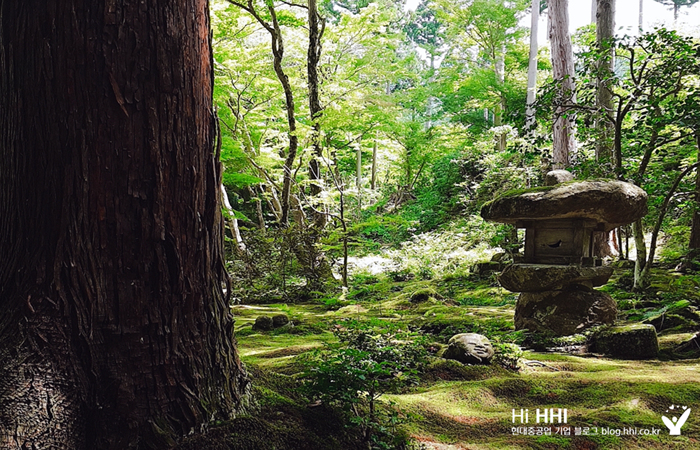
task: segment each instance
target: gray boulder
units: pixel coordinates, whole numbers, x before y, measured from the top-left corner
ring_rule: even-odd
[[[463,333],[452,336],[448,343],[448,347],[444,352],[442,356],[444,358],[458,361],[465,364],[489,364],[495,353],[489,339],[482,335],[473,333]]]
[[[595,334],[591,339],[589,346],[589,350],[596,353],[602,353],[610,356],[628,359],[644,359],[655,358],[658,354],[659,349],[656,331],[653,325],[646,324],[632,324],[634,325],[615,326],[604,329]]]
[[[589,267],[558,265],[530,264],[512,264],[504,269],[498,277],[501,286],[512,292],[536,292],[557,290],[571,284],[584,284],[590,287],[601,286],[605,284],[613,273],[613,268],[607,266]]]
[[[565,170],[553,170],[549,172],[545,175],[544,182],[545,186],[552,186],[566,182],[572,181],[574,179],[573,174]]]
[[[591,219],[603,224],[607,230],[631,223],[647,214],[647,195],[644,190],[630,183],[619,181],[583,181],[542,188],[537,188],[500,197],[484,205],[480,214],[485,220],[503,223],[512,223],[523,220],[563,219]]]
[[[581,286],[573,285],[564,290],[539,292],[522,292],[517,300],[514,320],[516,330],[527,329],[534,332],[549,333],[559,336],[563,336],[575,334],[596,325],[612,324],[617,316],[617,308],[616,303],[610,295]]]

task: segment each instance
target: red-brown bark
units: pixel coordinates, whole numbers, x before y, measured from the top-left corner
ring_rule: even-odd
[[[232,319],[223,293],[222,228],[219,192],[220,174],[211,106],[212,76],[207,0],[68,0],[0,2],[0,297],[0,448],[49,448],[94,449],[167,448],[182,434],[198,430],[214,419],[228,419],[243,402],[247,381],[236,352]]]

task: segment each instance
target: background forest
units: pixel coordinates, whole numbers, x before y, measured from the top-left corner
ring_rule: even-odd
[[[593,1],[591,23],[568,35],[567,1],[493,0],[423,1],[409,8],[402,1],[382,0],[291,1],[213,0],[211,12],[215,66],[215,103],[220,125],[227,254],[241,354],[258,381],[258,395],[270,414],[280,410],[306,424],[309,412],[288,412],[315,397],[337,408],[340,419],[371,448],[458,448],[466,442],[505,448],[620,448],[622,437],[515,439],[507,436],[509,408],[545,404],[579,409],[581,424],[628,426],[636,420],[654,424],[662,403],[696,403],[699,393],[692,383],[678,385],[680,366],[653,367],[640,362],[605,362],[552,354],[522,354],[521,347],[537,350],[581,344],[585,335],[554,343],[513,331],[512,314],[515,296],[499,287],[489,267],[500,267],[522,248],[523,235],[509,226],[485,222],[478,214],[484,203],[508,192],[542,186],[545,173],[554,168],[570,170],[576,179],[621,179],[642,187],[649,194],[649,215],[611,234],[610,257],[617,271],[606,289],[618,302],[622,321],[639,322],[674,313],[683,319],[659,328],[663,360],[678,360],[673,349],[697,332],[700,277],[700,174],[700,36],[697,25],[680,27],[685,11],[698,15],[696,1],[663,1],[674,10],[675,22],[642,29],[643,1],[639,1],[639,29],[616,31],[614,2]],[[421,354],[463,331],[482,332],[495,343],[500,364],[484,370],[425,362]],[[263,332],[252,324],[259,314],[286,314],[297,327]],[[635,438],[623,448],[667,448],[674,441]],[[300,433],[311,449],[315,439],[344,446],[317,430]],[[336,392],[329,382],[343,366],[349,391]],[[299,430],[272,428],[266,430],[286,442]],[[577,372],[577,383],[548,376],[561,371]],[[311,394],[293,394],[298,378],[306,379]],[[700,429],[696,422],[684,434],[694,443]],[[537,32],[538,16],[547,17],[547,33]],[[631,373],[644,373],[644,380],[630,381]],[[472,406],[453,406],[454,396]],[[494,402],[477,399],[486,391]]]

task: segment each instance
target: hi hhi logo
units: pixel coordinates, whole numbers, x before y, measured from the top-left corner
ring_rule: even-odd
[[[669,430],[671,435],[681,435],[681,429],[683,425],[684,425],[690,414],[691,409],[686,406],[671,405],[666,411],[666,413],[672,413],[670,414],[678,413],[682,410],[684,411],[679,418],[674,415],[670,420],[667,416],[662,416],[662,420]]]
[[[548,409],[541,410],[537,408],[535,415],[536,423],[546,423],[544,424],[562,423],[566,424],[568,419],[568,413],[567,409],[557,409],[555,414],[555,409],[552,408]],[[512,422],[516,424],[516,418],[520,419],[520,423],[529,423],[529,409],[520,409],[518,414],[514,408],[512,411]]]

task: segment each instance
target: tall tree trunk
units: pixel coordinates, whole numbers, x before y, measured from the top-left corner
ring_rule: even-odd
[[[575,102],[575,94],[573,52],[569,33],[568,6],[568,0],[548,0],[549,18],[549,37],[551,44],[553,75],[554,80],[560,83],[560,97],[564,103]],[[562,169],[570,165],[570,157],[575,151],[575,137],[573,113],[559,106],[556,111],[553,129],[553,168]]]
[[[531,9],[531,18],[530,39],[529,60],[528,67],[526,121],[525,129],[534,132],[535,122],[535,110],[533,106],[536,98],[537,78],[538,35],[539,15],[540,0],[532,0]]]
[[[311,181],[310,191],[312,196],[316,196],[323,190],[320,184],[321,174],[320,158],[322,158],[321,133],[320,119],[322,114],[319,93],[318,66],[322,50],[321,41],[324,28],[324,24],[319,15],[318,11],[317,0],[308,0],[309,41],[307,55],[307,76],[309,100],[309,108],[312,121],[312,130],[311,143],[313,156],[309,162],[309,177]],[[322,211],[314,213],[314,223],[319,229],[324,227],[328,216]]]
[[[607,174],[612,173],[612,164],[615,133],[615,125],[612,119],[614,113],[612,99],[612,93],[609,87],[613,75],[614,57],[614,49],[613,44],[615,20],[615,0],[597,0],[598,11],[597,13],[596,44],[602,55],[598,62],[597,95],[597,106],[600,111],[599,119],[597,124],[600,131],[600,135],[596,142],[595,154],[597,162],[605,165]]]
[[[591,0],[591,16],[590,23],[592,24],[596,24],[597,22],[597,8],[598,10],[597,4],[597,0]]]
[[[643,33],[643,6],[644,0],[639,0],[639,9],[638,20],[638,24],[639,34]]]
[[[0,186],[0,360],[0,447],[7,449],[118,449],[169,448],[179,436],[202,428],[211,421],[229,419],[244,400],[248,383],[237,355],[232,321],[221,284],[228,279],[223,268],[223,228],[220,204],[220,167],[214,146],[215,126],[212,110],[212,63],[209,38],[208,2],[204,0],[135,1],[31,0],[24,2],[0,2]]]

